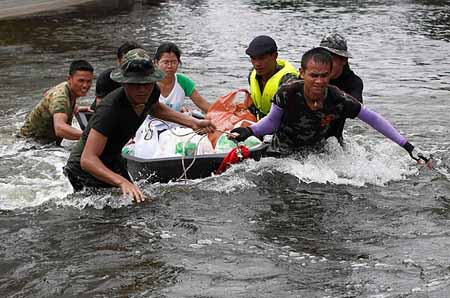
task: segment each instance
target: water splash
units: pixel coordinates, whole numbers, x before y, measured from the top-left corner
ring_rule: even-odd
[[[24,142],[20,141],[0,148],[1,159],[0,163],[2,170],[0,170],[0,209],[5,210],[10,210],[38,206],[48,201],[65,197],[72,189],[68,181],[63,175],[62,170],[68,156],[68,151],[63,148],[43,146],[35,148]]]
[[[63,199],[58,201],[58,205],[63,206],[68,206],[73,207],[80,210],[90,207],[100,210],[106,207],[110,207],[116,209],[128,206],[134,204],[131,198],[124,196],[120,193],[120,189],[116,190],[110,189],[101,189],[99,190],[87,190],[68,195]]]
[[[255,186],[244,173],[249,171],[258,174],[276,171],[292,175],[298,178],[300,182],[326,184],[326,183],[350,185],[362,187],[368,185],[374,185],[383,186],[390,182],[404,180],[408,176],[417,174],[418,170],[405,152],[398,146],[387,141],[371,140],[358,141],[348,138],[345,150],[334,139],[330,139],[322,152],[312,152],[305,156],[296,155],[285,158],[263,158],[258,162],[250,160],[240,164],[234,165],[223,175],[214,179],[204,187],[210,190],[229,192],[243,187],[247,188]]]

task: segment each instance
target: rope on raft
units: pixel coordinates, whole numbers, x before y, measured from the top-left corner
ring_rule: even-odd
[[[230,150],[224,158],[218,169],[216,170],[215,174],[221,174],[232,164],[238,163],[250,157],[250,151],[246,146],[242,145],[236,144],[236,147]],[[174,181],[188,180],[187,176],[187,172],[194,165],[197,156],[197,152],[200,142],[208,135],[204,134],[199,140],[196,145],[192,160],[190,164],[186,167],[185,162],[185,156],[186,155],[182,154],[182,160],[183,174],[178,178]],[[159,121],[166,125],[169,131],[176,136],[183,137],[191,135],[187,142],[183,142],[183,153],[185,149],[185,144],[189,142],[200,130],[198,130],[184,134],[179,134],[175,133],[171,126],[163,120],[154,118],[149,121],[148,126],[150,132],[150,124],[154,121]],[[225,132],[220,130],[216,130],[223,133],[230,134],[229,132]]]

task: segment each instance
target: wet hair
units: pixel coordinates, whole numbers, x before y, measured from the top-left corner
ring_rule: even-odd
[[[117,53],[117,57],[120,61],[126,53],[131,50],[139,48],[142,48],[142,46],[135,42],[131,42],[127,41],[128,42],[125,42],[118,48]]]
[[[69,71],[69,75],[71,76],[77,71],[87,71],[93,73],[94,71],[94,70],[91,64],[85,60],[74,60],[70,65]]]
[[[307,69],[307,65],[312,59],[315,63],[320,64],[326,64],[330,65],[330,72],[333,64],[332,60],[332,56],[328,51],[324,49],[319,47],[316,47],[309,50],[303,54],[301,61],[301,68],[305,70]]]
[[[176,56],[179,63],[181,63],[181,59],[180,58],[182,53],[180,49],[179,49],[177,45],[171,42],[165,42],[167,43],[163,43],[157,48],[154,59],[156,60],[160,60],[163,54],[166,53],[174,53]]]

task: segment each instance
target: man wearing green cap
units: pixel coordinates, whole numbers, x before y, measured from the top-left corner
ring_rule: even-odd
[[[124,195],[130,196],[138,202],[144,201],[144,196],[138,187],[131,181],[121,156],[122,147],[133,137],[136,131],[149,113],[158,118],[190,127],[194,130],[201,129],[205,132],[212,132],[214,127],[209,120],[198,120],[175,111],[158,102],[160,92],[156,82],[164,78],[164,72],[154,67],[150,57],[144,49],[134,49],[125,54],[121,65],[111,73],[111,79],[122,84],[122,87],[117,89],[106,96],[93,115],[76,146],[73,148],[64,171],[76,192],[86,187],[104,188],[109,187],[120,187]]]

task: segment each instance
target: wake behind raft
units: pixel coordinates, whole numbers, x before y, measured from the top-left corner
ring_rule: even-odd
[[[126,161],[128,171],[134,182],[143,180],[148,183],[176,181],[188,179],[195,179],[204,178],[223,173],[231,164],[238,163],[246,159],[260,160],[269,145],[254,137],[243,143],[237,144],[227,138],[224,132],[214,143],[214,148],[206,135],[201,136],[196,134],[191,129],[169,125],[170,129],[158,132],[158,122],[153,119],[147,119],[138,131],[133,141],[126,145],[122,151],[122,156]],[[77,113],[76,118],[81,128],[84,129],[91,115],[87,113]]]

